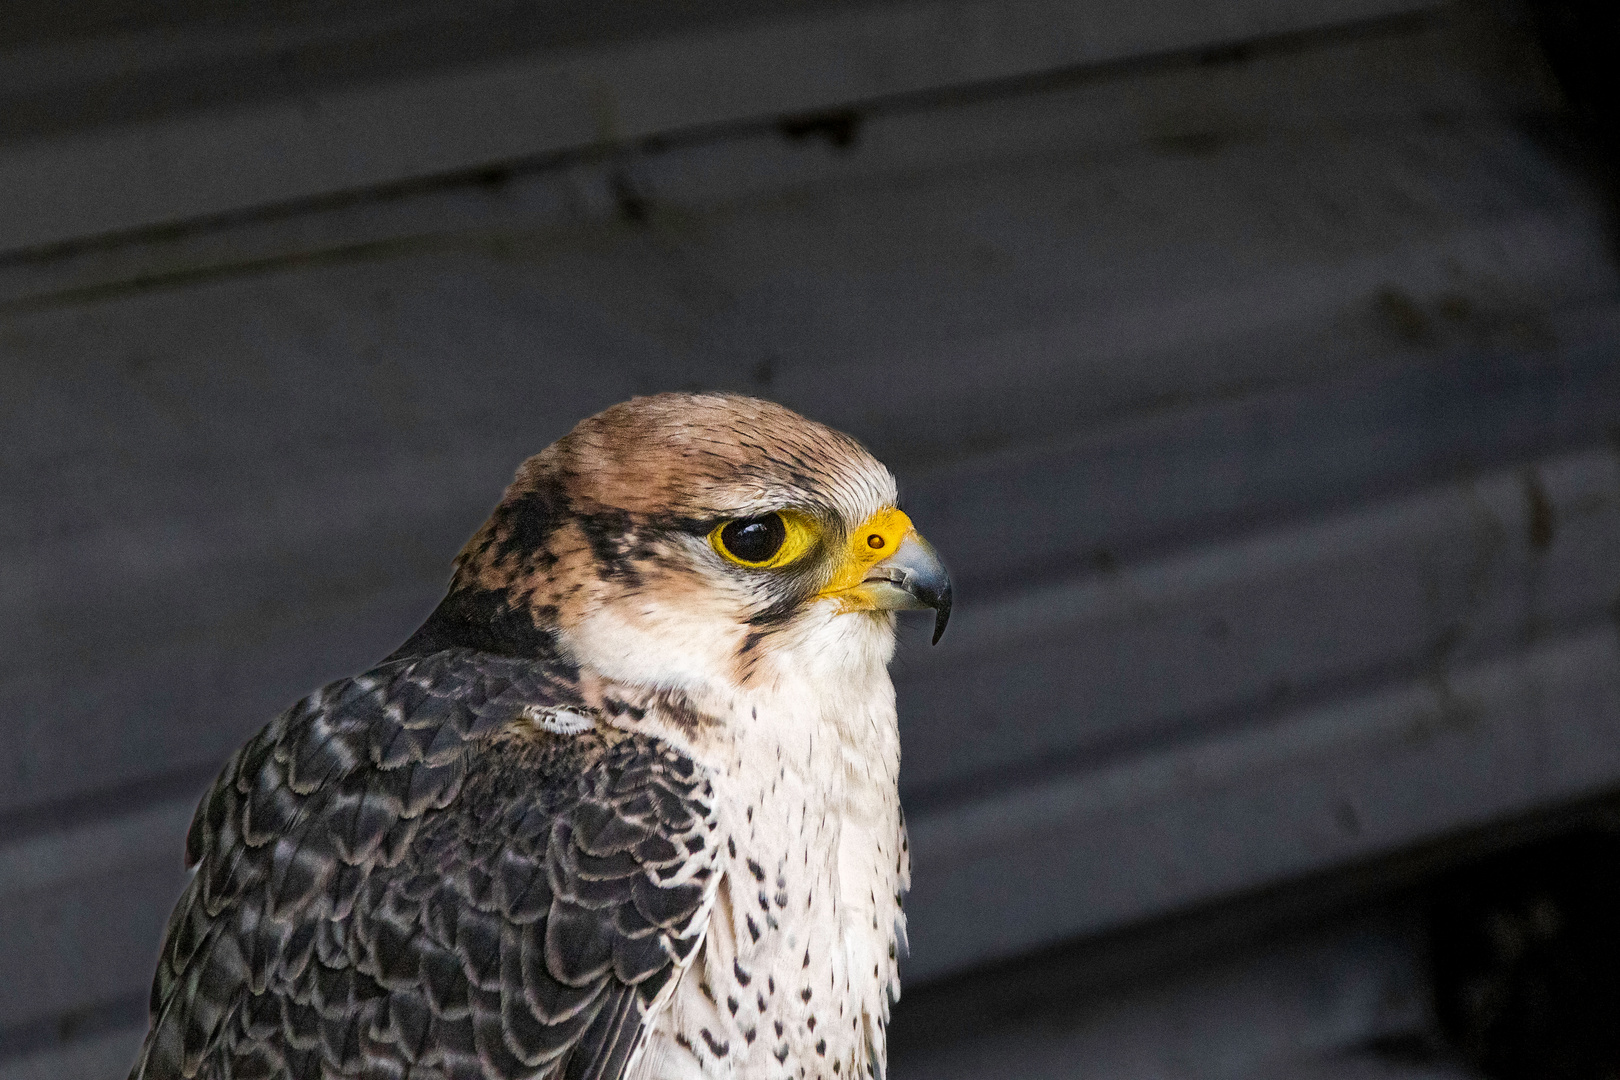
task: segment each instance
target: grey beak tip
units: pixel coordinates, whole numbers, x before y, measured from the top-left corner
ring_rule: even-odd
[[[931,644],[937,646],[944,632],[950,616],[952,601],[951,589],[947,586],[940,596],[936,609],[936,615],[935,626]]]
[[[874,567],[874,576],[867,580],[883,582],[906,595],[904,601],[889,605],[896,610],[933,609],[936,613],[933,643],[937,644],[943,634],[949,618],[952,602],[952,591],[949,575],[931,546],[914,532],[902,541],[894,555]]]

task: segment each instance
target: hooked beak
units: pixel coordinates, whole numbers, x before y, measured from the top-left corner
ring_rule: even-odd
[[[933,609],[936,614],[932,644],[938,644],[947,624],[952,606],[952,590],[948,573],[932,547],[914,530],[909,530],[892,555],[870,567],[862,583],[862,591],[878,610],[908,610]]]

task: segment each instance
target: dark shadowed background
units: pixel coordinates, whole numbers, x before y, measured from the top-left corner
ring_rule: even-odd
[[[1598,0],[790,0],[462,0],[6,0],[0,37],[0,1080],[116,1080],[138,1043],[158,935],[182,881],[181,838],[197,795],[231,750],[294,697],[383,656],[432,608],[454,555],[521,461],[595,410],[637,392],[717,387],[763,394],[857,435],[899,473],[907,509],[952,565],[960,599],[941,647],[908,624],[897,668],[915,875],[908,991],[896,1017],[894,1076],[912,1078],[1604,1077],[1620,1066],[1620,833],[1620,273],[1613,222],[1620,15]]]

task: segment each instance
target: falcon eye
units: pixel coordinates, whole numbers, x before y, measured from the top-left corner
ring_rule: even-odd
[[[774,569],[794,563],[816,550],[821,541],[822,531],[815,517],[799,510],[789,509],[750,517],[725,520],[714,526],[708,534],[709,544],[729,563],[751,569]]]
[[[759,517],[731,520],[719,529],[716,538],[722,553],[743,564],[757,566],[769,563],[782,550],[788,531],[781,514],[773,513]]]

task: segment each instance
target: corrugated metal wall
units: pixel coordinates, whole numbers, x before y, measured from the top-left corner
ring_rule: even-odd
[[[229,751],[288,701],[387,652],[432,607],[457,549],[522,459],[612,400],[658,388],[721,387],[765,394],[858,435],[898,471],[909,510],[950,560],[961,594],[950,636],[933,652],[911,628],[898,667],[913,848],[913,986],[1079,936],[1106,934],[1620,786],[1620,457],[1620,291],[1606,205],[1567,140],[1548,77],[1513,23],[1466,6],[1411,0],[1241,0],[1155,5],[1029,3],[732,5],[699,23],[557,13],[550,36],[506,10],[268,8],[253,21],[130,26],[122,7],[86,5],[77,38],[13,43],[0,77],[14,120],[0,149],[0,682],[0,1077],[113,1075],[132,1049],[160,927],[181,882],[180,840],[196,795]],[[1410,969],[1409,931],[1371,930],[1377,949],[1299,945],[1347,989],[1317,1010],[1332,1046],[1378,1033],[1391,1007],[1344,1002]],[[1043,1052],[1128,1075],[1111,1051]]]

